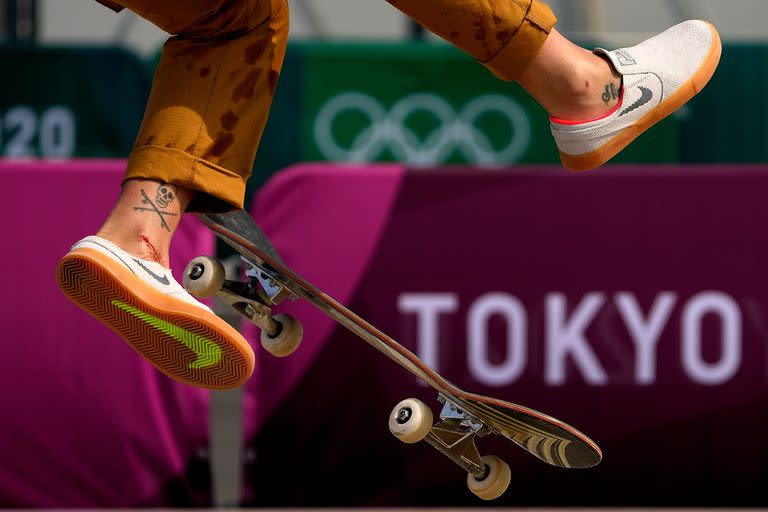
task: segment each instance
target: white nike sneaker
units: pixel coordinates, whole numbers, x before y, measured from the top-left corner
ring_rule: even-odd
[[[721,40],[715,27],[708,22],[694,20],[684,22],[634,47],[610,51],[599,48],[594,51],[607,57],[623,78],[623,94],[618,107],[606,116],[586,122],[571,122],[552,119],[551,126],[564,166],[572,170],[588,170],[602,165],[622,150],[643,132],[681,107],[705,87],[717,68],[722,52]]]
[[[64,294],[78,306],[118,334],[141,355],[159,370],[175,380],[196,386],[212,389],[226,389],[239,386],[249,378],[254,368],[255,356],[249,344],[236,330],[213,313],[209,308],[192,297],[174,278],[170,270],[155,262],[135,258],[114,244],[100,237],[90,236],[78,242],[59,263],[56,270],[57,283]]]

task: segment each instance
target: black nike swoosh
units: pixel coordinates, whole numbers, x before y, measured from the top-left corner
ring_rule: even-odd
[[[651,90],[644,87],[639,87],[641,93],[641,97],[634,103],[621,112],[618,117],[620,117],[633,111],[637,109],[650,102],[653,98],[653,94]]]
[[[159,276],[153,272],[148,268],[144,265],[143,265],[141,261],[134,258],[134,261],[145,271],[153,278],[160,283],[167,286],[171,283],[167,277],[168,276]]]

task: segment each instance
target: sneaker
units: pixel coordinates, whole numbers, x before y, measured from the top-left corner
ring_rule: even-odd
[[[694,20],[682,23],[634,47],[611,51],[598,48],[595,52],[608,58],[623,78],[623,94],[618,106],[606,116],[586,122],[574,122],[552,119],[551,126],[564,166],[572,170],[588,170],[602,165],[622,150],[646,130],[681,107],[705,87],[717,68],[722,52],[722,45],[716,28],[708,22]]]
[[[190,295],[173,277],[171,271],[155,262],[135,258],[112,243],[100,237],[90,236],[75,244],[59,263],[55,272],[58,286],[71,301],[115,332],[156,368],[173,379],[191,385],[212,389],[226,389],[239,386],[249,378],[254,368],[255,358],[250,345],[237,331]]]

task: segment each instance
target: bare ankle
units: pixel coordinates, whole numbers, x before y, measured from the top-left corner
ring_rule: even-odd
[[[113,243],[134,257],[139,259],[156,262],[168,268],[170,263],[169,253],[170,243],[170,236],[165,239],[157,239],[148,234],[143,234],[129,233],[124,230],[117,232],[106,227],[101,229],[96,235]]]
[[[169,254],[161,254],[152,242],[148,236],[142,235],[139,237],[141,244],[145,249],[146,259],[152,260],[162,264],[167,262],[169,258]]]
[[[169,252],[171,239],[189,202],[194,195],[194,191],[152,180],[130,180],[125,183],[115,206],[97,235],[114,243],[133,256],[142,259],[154,261],[168,267],[169,263]]]
[[[583,102],[591,101],[601,97],[602,94],[610,84],[612,77],[610,65],[600,57],[591,53],[583,49],[584,59],[577,63],[569,76],[563,80],[566,91],[569,95]]]
[[[583,50],[588,54],[575,68],[574,72],[563,82],[561,93],[548,110],[551,115],[556,118],[575,120],[587,120],[606,114],[616,107],[621,98],[621,78],[608,61],[599,56]]]
[[[620,99],[621,77],[613,68],[612,64],[601,56],[575,45],[553,30],[539,54],[522,74],[519,82],[547,111],[552,117],[570,120],[587,120],[607,113],[614,108]]]

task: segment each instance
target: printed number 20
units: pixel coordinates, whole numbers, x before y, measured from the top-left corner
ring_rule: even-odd
[[[44,110],[39,116],[32,108],[20,106],[8,110],[2,118],[2,133],[8,138],[4,142],[2,150],[3,156],[14,158],[28,158],[32,157],[55,158],[65,158],[73,156],[75,149],[75,138],[76,124],[72,111],[63,107],[54,107]],[[37,135],[38,147],[34,147],[33,142]]]

